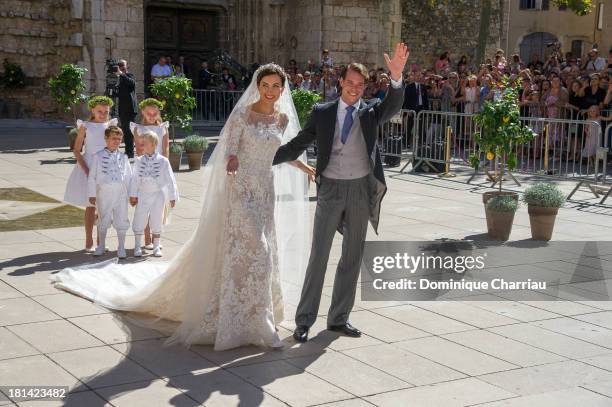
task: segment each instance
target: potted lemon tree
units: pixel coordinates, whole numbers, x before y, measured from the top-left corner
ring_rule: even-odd
[[[160,101],[163,105],[162,115],[164,119],[170,123],[170,135],[171,139],[170,152],[170,161],[175,163],[173,168],[176,171],[180,165],[182,149],[175,140],[176,128],[187,130],[191,130],[192,112],[196,106],[195,99],[192,95],[192,82],[189,78],[172,76],[167,78],[158,80],[151,84],[150,89],[154,98]],[[178,166],[176,165],[178,160]]]
[[[566,199],[565,196],[558,186],[548,183],[537,183],[527,188],[523,195],[523,201],[527,203],[531,229],[532,239],[537,240],[549,241],[551,239],[558,210],[564,203]]]
[[[501,231],[495,230],[496,226],[506,224],[498,219],[492,219],[502,216],[503,211],[487,211],[487,202],[495,196],[507,196],[518,202],[518,193],[501,190],[505,170],[513,171],[517,166],[516,148],[534,138],[535,134],[532,129],[522,123],[520,117],[518,86],[509,83],[507,79],[503,79],[498,85],[500,92],[498,97],[492,101],[485,101],[482,110],[473,116],[478,130],[474,135],[476,147],[474,152],[470,156],[470,163],[477,172],[483,161],[492,161],[499,162],[499,176],[497,180],[499,187],[497,191],[483,193],[483,202],[485,206],[488,233],[491,237],[503,235]]]
[[[85,92],[86,87],[83,78],[87,70],[75,64],[65,64],[60,67],[59,73],[55,76],[50,78],[48,83],[51,91],[51,95],[56,102],[60,105],[64,112],[70,112],[73,119],[73,125],[66,127],[69,145],[71,150],[74,148],[74,144],[78,131],[75,127],[77,116],[77,108],[81,103],[87,99]]]
[[[291,94],[296,110],[301,127],[304,127],[313,107],[321,98],[317,93],[301,89],[294,89]]]

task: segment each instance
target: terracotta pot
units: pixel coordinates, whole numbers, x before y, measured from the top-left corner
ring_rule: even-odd
[[[191,170],[199,170],[201,167],[203,155],[203,154],[202,150],[201,152],[187,152],[188,162],[190,171]]]
[[[488,232],[489,237],[495,240],[506,241],[508,240],[512,229],[515,212],[499,212],[489,211],[487,208],[486,212],[487,220],[487,225],[491,224],[490,225],[490,229]]]
[[[534,240],[548,241],[551,239],[554,227],[556,216],[559,208],[541,207],[529,205],[528,210],[530,222],[532,238]]]
[[[177,153],[173,152],[169,152],[169,159],[171,166],[172,170],[175,172],[179,171],[181,163],[182,156],[182,152]]]
[[[519,197],[517,193],[508,191],[490,191],[483,194],[482,198],[485,209],[487,228],[487,233],[493,238],[499,240],[507,240],[511,229],[512,223],[514,216],[514,211],[512,214],[512,218],[510,222],[510,230],[508,230],[508,236],[504,239],[499,239],[494,236],[500,236],[497,230],[494,230],[495,226],[492,221],[493,215],[504,214],[504,213],[495,212],[491,212],[486,209],[487,202],[491,199],[496,196],[510,196],[518,202]],[[499,220],[497,224],[501,224],[501,218],[499,216]]]

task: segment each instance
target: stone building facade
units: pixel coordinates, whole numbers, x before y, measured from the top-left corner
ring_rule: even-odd
[[[0,60],[6,58],[21,65],[27,76],[27,88],[9,93],[2,89],[0,98],[21,100],[27,117],[56,117],[58,113],[46,86],[49,77],[57,72],[63,62],[77,63],[88,69],[88,88],[91,93],[103,93],[105,85],[106,60],[110,58],[125,58],[138,81],[137,92],[143,94],[151,67],[160,56],[184,57],[192,78],[196,74],[201,62],[221,48],[243,65],[272,61],[285,64],[293,57],[302,66],[309,58],[318,61],[322,48],[328,48],[336,63],[363,62],[370,66],[384,66],[383,52],[390,51],[394,43],[403,38],[411,47],[411,62],[431,67],[437,53],[448,48],[457,56],[464,53],[473,58],[491,54],[504,39],[502,20],[505,0],[436,0],[433,7],[430,0],[3,0],[0,5]]]
[[[432,67],[439,56],[443,51],[448,51],[452,63],[456,63],[462,55],[466,55],[470,64],[476,65],[488,58],[492,57],[508,33],[503,23],[505,16],[506,4],[515,0],[437,0],[433,2],[420,0],[401,0],[402,20],[401,37],[408,42],[411,50],[410,59],[411,63],[424,67]]]
[[[524,60],[528,60],[534,53],[539,55],[542,60],[549,54],[551,48],[546,45],[557,40],[561,45],[561,49],[563,53],[571,52],[574,57],[584,57],[595,43],[598,46],[602,57],[606,58],[609,50],[612,46],[612,0],[598,0],[593,2],[593,9],[590,14],[583,16],[578,16],[570,10],[557,7],[550,3],[545,6],[526,8],[521,8],[519,4],[513,4],[509,9],[508,41],[502,45],[510,53],[519,53]]]

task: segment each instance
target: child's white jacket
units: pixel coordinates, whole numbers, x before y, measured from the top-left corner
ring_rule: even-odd
[[[132,171],[127,155],[117,150],[112,152],[105,148],[95,154],[89,168],[88,183],[87,185],[88,197],[96,197],[97,190],[98,186],[102,186],[106,184],[121,183],[125,186],[125,191],[127,192],[131,181]]]
[[[143,154],[134,161],[133,174],[129,190],[129,196],[141,198],[140,193],[154,192],[156,190],[162,190],[166,201],[178,201],[179,195],[176,181],[170,163],[167,158],[156,152],[152,155]]]

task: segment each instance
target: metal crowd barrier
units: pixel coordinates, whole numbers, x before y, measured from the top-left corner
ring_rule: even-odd
[[[515,171],[521,173],[587,181],[594,184],[605,180],[607,159],[606,155],[608,140],[603,140],[600,123],[592,121],[522,117],[521,121],[532,128],[537,135],[532,142],[514,147],[519,162]],[[478,129],[470,114],[438,111],[420,111],[416,119],[417,124],[413,136],[413,172],[442,172],[445,165],[470,166],[469,157],[477,148],[473,138]],[[494,169],[495,162],[489,162],[487,168]],[[609,127],[605,133],[609,135]]]
[[[388,167],[396,167],[400,165],[402,161],[408,160],[404,165],[400,171],[401,173],[412,161],[412,150],[413,131],[415,124],[416,112],[413,110],[401,110],[387,122],[380,125],[379,130],[379,138],[378,143],[381,155]]]
[[[413,172],[442,172],[446,164],[452,164],[469,165],[469,157],[475,148],[473,135],[476,130],[471,114],[428,110],[419,112],[416,119],[417,124],[413,136]]]
[[[236,103],[243,93],[243,91],[209,90],[194,89],[193,96],[196,100],[196,107],[192,113],[193,121],[197,124],[208,124],[223,125],[229,116]]]
[[[605,128],[604,134],[604,149],[603,153],[607,154],[612,146],[612,123]],[[604,204],[607,199],[612,195],[612,186],[609,186],[608,190],[604,195],[599,204]],[[604,176],[602,181],[605,185],[607,180],[606,179],[606,170],[604,170]],[[606,161],[604,159],[604,169],[606,165]]]

